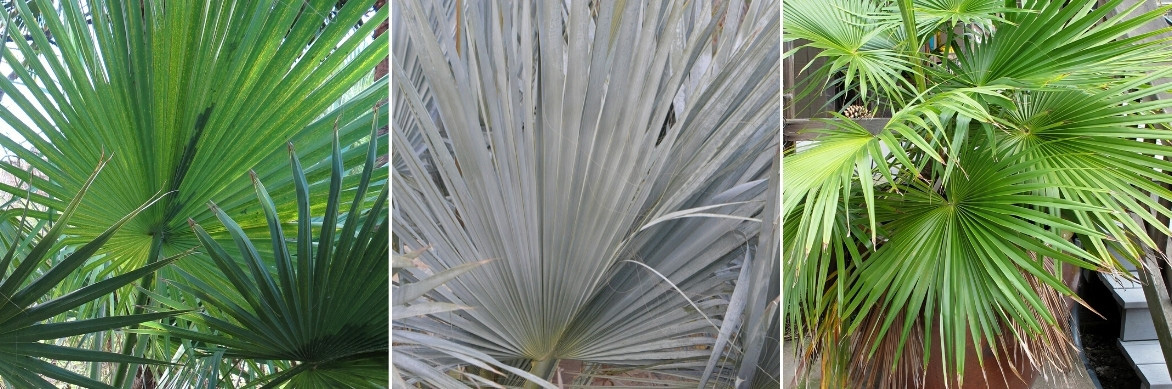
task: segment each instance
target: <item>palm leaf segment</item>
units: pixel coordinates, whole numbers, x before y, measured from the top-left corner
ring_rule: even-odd
[[[122,316],[116,316],[52,323],[44,323],[49,319],[109,294],[173,262],[178,256],[164,259],[115,277],[111,277],[59,295],[53,289],[90,259],[121,228],[160,197],[155,197],[119,220],[96,238],[60,259],[45,271],[37,271],[51,257],[52,251],[82,199],[106,161],[102,162],[84,183],[80,191],[65,208],[56,222],[37,242],[33,242],[35,235],[13,242],[0,260],[0,380],[17,387],[38,388],[56,388],[45,378],[90,388],[114,388],[109,385],[66,369],[44,360],[113,362],[120,363],[162,363],[148,359],[95,350],[66,347],[44,342],[73,336],[115,329],[171,316],[181,312],[174,311]]]
[[[211,207],[232,238],[240,257],[231,254],[195,222],[190,226],[227,281],[224,285],[210,284],[185,273],[186,282],[174,284],[216,308],[216,313],[205,313],[193,319],[221,334],[213,335],[173,326],[151,325],[176,336],[223,347],[223,357],[296,361],[296,366],[263,379],[268,387],[287,382],[295,387],[366,387],[372,382],[386,383],[388,341],[389,234],[385,207],[389,191],[384,186],[370,207],[368,192],[377,150],[376,142],[368,143],[365,166],[348,210],[342,208],[342,191],[337,189],[343,176],[341,152],[336,139],[331,164],[333,190],[329,192],[319,236],[312,236],[311,197],[301,165],[290,147],[298,210],[296,242],[289,245],[269,192],[254,175],[253,182],[270,230],[272,258],[262,256],[247,235],[233,219],[213,204]],[[345,219],[340,231],[335,230],[340,208]],[[270,274],[270,264],[276,264],[276,273]]]

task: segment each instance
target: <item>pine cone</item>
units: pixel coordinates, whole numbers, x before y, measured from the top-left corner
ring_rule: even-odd
[[[869,118],[873,118],[874,114],[864,106],[860,105],[852,105],[845,108],[841,113],[842,115],[852,119]]]

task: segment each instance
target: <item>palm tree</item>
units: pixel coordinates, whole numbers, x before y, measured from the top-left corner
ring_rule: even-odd
[[[1106,252],[1112,246],[1137,261],[1144,247],[1157,248],[1135,216],[1169,234],[1156,217],[1171,214],[1148,195],[1170,199],[1166,143],[1172,134],[1165,126],[1172,101],[1149,98],[1168,89],[1156,81],[1169,74],[1167,40],[1149,39],[1165,30],[1139,34],[1136,28],[1162,15],[1168,8],[1138,15],[1129,11],[1112,15],[1120,0],[1098,5],[1092,0],[1014,2],[943,0],[879,2],[848,0],[785,2],[785,41],[802,40],[827,60],[814,81],[837,82],[855,89],[865,105],[892,112],[890,120],[874,133],[842,115],[825,122],[816,141],[786,150],[783,188],[784,248],[786,326],[801,335],[807,363],[821,356],[824,379],[831,384],[876,382],[903,387],[919,382],[931,354],[938,349],[945,377],[963,378],[966,344],[992,348],[997,361],[1024,349],[1035,366],[1069,362],[1069,347],[1063,341],[1065,307],[1059,296],[1075,297],[1062,279],[1063,266],[1117,272],[1122,266]],[[920,50],[929,36],[940,36],[945,43],[935,50]],[[979,363],[991,362],[978,352]]]
[[[375,81],[364,89],[352,91],[388,53],[387,37],[370,38],[389,10],[373,10],[374,0],[287,2],[199,2],[181,5],[142,1],[119,2],[99,0],[87,2],[85,10],[76,2],[62,2],[59,9],[37,0],[38,17],[27,1],[15,1],[10,4],[23,21],[43,20],[45,28],[22,31],[1,14],[13,47],[0,47],[0,59],[10,64],[27,91],[4,78],[0,88],[18,109],[0,108],[0,116],[19,136],[0,137],[0,144],[39,173],[28,180],[42,194],[32,193],[30,215],[44,220],[65,208],[84,183],[93,161],[100,155],[112,155],[102,180],[93,185],[63,233],[68,245],[82,244],[100,236],[111,221],[119,219],[162,190],[170,194],[117,231],[99,253],[104,260],[87,262],[79,272],[105,279],[200,246],[187,220],[208,224],[217,216],[204,205],[213,199],[251,238],[268,239],[266,217],[251,198],[250,170],[270,186],[277,214],[283,221],[297,212],[293,181],[283,170],[282,147],[291,141],[307,161],[325,160],[331,153],[331,128],[341,142],[342,166],[356,167],[365,157],[367,148],[350,146],[365,142],[386,146],[367,131],[376,122],[387,123],[388,109],[377,102],[385,98],[386,78]],[[322,210],[328,196],[354,192],[360,178],[351,174],[331,188],[329,164],[311,164],[305,171],[312,209]],[[122,346],[122,353],[170,358],[181,344],[159,337],[143,343],[131,332]],[[109,313],[134,314],[144,312],[151,299],[128,286],[118,291],[116,308],[112,299],[102,299]],[[214,285],[226,284],[211,258],[204,252],[181,262],[182,272]],[[155,283],[155,275],[147,275],[137,286],[166,298],[190,297],[174,287]],[[375,192],[386,183],[386,171],[375,170],[369,180]],[[2,162],[0,168],[20,177],[29,175],[19,163]],[[114,385],[128,387],[132,366],[122,366]],[[164,268],[158,278],[184,280],[173,268]],[[213,238],[231,238],[223,228],[209,228]],[[0,190],[23,195],[19,186],[0,185]],[[56,51],[46,51],[51,36]],[[27,60],[28,69],[15,65]],[[259,252],[271,255],[263,244]]]
[[[417,259],[429,269],[447,269],[492,260],[422,296],[425,301],[471,308],[396,320],[395,327],[470,348],[552,382],[562,360],[582,361],[588,371],[655,370],[676,384],[730,385],[739,380],[767,387],[777,385],[775,343],[766,333],[776,315],[776,289],[767,289],[778,263],[753,248],[772,244],[761,237],[763,209],[770,200],[769,170],[777,150],[780,7],[776,1],[727,2],[715,7],[709,2],[522,2],[393,2],[394,53],[391,63],[394,97],[392,234],[407,252],[429,246]],[[404,283],[427,279],[428,274],[416,268],[399,271]],[[427,382],[426,377],[411,376],[406,381]]]

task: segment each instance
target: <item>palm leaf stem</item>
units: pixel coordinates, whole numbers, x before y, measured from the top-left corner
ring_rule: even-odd
[[[140,280],[140,288],[136,293],[133,314],[137,315],[145,312],[145,306],[149,304],[149,298],[143,290],[153,290],[156,273],[149,273]],[[156,262],[160,257],[163,244],[163,235],[161,231],[156,231],[153,237],[150,249],[150,254],[147,260],[148,266]],[[121,353],[128,356],[134,353],[135,347],[138,339],[137,334],[130,332],[126,332]],[[114,387],[123,387],[129,372],[134,368],[131,364],[123,364],[116,372],[114,383]]]
[[[909,40],[908,54],[912,61],[913,66],[912,70],[914,75],[917,92],[921,94],[926,91],[926,80],[923,72],[922,61],[919,50],[917,30],[914,14],[912,0],[899,0],[897,3],[900,11],[904,29]]]
[[[559,359],[551,357],[539,361],[537,360],[532,361],[533,366],[530,372],[532,374],[543,379],[549,379],[556,366],[558,365]],[[539,384],[532,381],[526,381],[523,389],[537,389],[541,387]]]

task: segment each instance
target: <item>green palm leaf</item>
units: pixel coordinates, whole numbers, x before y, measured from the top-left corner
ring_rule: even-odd
[[[90,162],[100,155],[112,155],[104,180],[93,184],[89,200],[79,206],[66,233],[68,244],[80,244],[100,236],[110,220],[116,220],[162,190],[172,194],[115,233],[101,251],[110,261],[88,263],[84,269],[104,275],[119,274],[200,245],[187,224],[188,219],[207,224],[217,216],[203,205],[214,199],[252,237],[265,237],[266,215],[253,201],[246,173],[252,170],[277,194],[272,205],[281,218],[291,217],[297,206],[293,194],[294,182],[283,172],[281,146],[293,142],[305,158],[320,160],[331,154],[331,128],[344,146],[373,140],[367,130],[375,123],[386,123],[388,109],[380,105],[388,80],[377,80],[357,93],[351,89],[370,76],[377,63],[388,55],[387,35],[371,39],[372,33],[388,15],[389,9],[373,10],[374,0],[351,1],[335,11],[336,1],[280,2],[198,2],[179,5],[140,1],[93,1],[85,8],[75,2],[62,2],[57,9],[46,0],[10,2],[22,20],[43,20],[45,28],[23,31],[5,19],[6,32],[15,47],[0,47],[0,59],[14,66],[16,82],[0,79],[0,87],[16,108],[0,107],[0,116],[20,137],[0,137],[0,144],[32,168],[4,161],[0,168],[23,178],[29,169],[41,173],[28,179],[36,190],[30,199],[47,212],[61,211],[85,181]],[[314,194],[311,203],[324,205],[332,166],[323,163],[306,168],[305,181]],[[212,262],[203,254],[180,265],[187,273],[215,284],[218,276]],[[118,312],[142,312],[148,301],[127,287]],[[366,156],[365,147],[343,147],[341,165],[354,166]],[[360,178],[352,175],[337,183],[338,191],[353,191]],[[377,187],[385,184],[385,172],[376,171],[370,181]],[[134,353],[136,336],[128,336],[123,352]],[[170,279],[184,279],[167,268],[159,276]],[[155,290],[153,275],[141,283],[147,290]],[[23,189],[0,184],[0,190],[20,194]],[[218,237],[231,235],[221,228],[210,232]],[[127,371],[121,371],[116,383],[123,384]],[[175,351],[169,349],[151,353],[168,356]]]
[[[372,110],[386,85],[383,79],[331,112],[325,111],[387,55],[385,35],[351,55],[387,14],[386,8],[367,17],[372,1],[349,2],[326,27],[319,30],[334,2],[274,3],[209,2],[200,6],[164,7],[160,4],[97,1],[85,15],[73,4],[65,4],[62,13],[52,14],[41,8],[60,55],[37,56],[23,39],[16,39],[17,51],[5,49],[0,54],[10,63],[20,58],[36,58],[29,73],[17,68],[22,83],[35,86],[34,78],[48,81],[43,88],[18,89],[12,82],[0,81],[0,89],[10,94],[19,109],[0,108],[0,116],[30,143],[25,146],[5,137],[0,142],[45,175],[31,182],[46,195],[33,199],[50,209],[61,209],[84,181],[87,162],[103,152],[114,155],[107,170],[112,179],[94,185],[90,197],[102,199],[80,206],[69,234],[79,242],[101,234],[103,223],[129,211],[161,189],[176,192],[159,207],[149,210],[115,235],[106,251],[117,260],[107,270],[146,263],[151,251],[168,255],[186,250],[199,244],[186,225],[187,218],[206,223],[215,216],[202,205],[214,198],[246,227],[263,226],[263,213],[249,204],[245,173],[251,169],[281,192],[293,189],[289,178],[269,179],[281,174],[279,147],[291,141],[309,158],[322,158],[330,154],[329,128],[335,127],[344,145],[361,140],[374,120],[386,117],[386,108]],[[307,172],[312,188],[324,187],[329,167],[315,166]],[[282,196],[276,204],[281,215],[290,215],[294,208],[292,196]],[[47,47],[45,32],[31,31],[34,42]],[[346,151],[347,162],[362,160],[363,150]],[[14,2],[23,17],[31,17],[23,2]],[[352,26],[366,17],[372,21],[353,31]],[[18,175],[19,167],[6,163],[3,168]],[[87,29],[87,14],[99,28]],[[28,123],[17,120],[16,112],[31,118]],[[357,177],[346,180],[347,188],[354,186]],[[152,251],[155,240],[162,250]]]
[[[1116,0],[1100,5],[1090,2],[1081,2],[1077,5],[1066,5],[1061,2],[1043,1],[1027,2],[1023,8],[1030,12],[1007,13],[1005,17],[1009,22],[997,24],[995,32],[978,42],[974,41],[957,53],[959,63],[948,78],[964,85],[975,86],[1006,84],[1028,87],[1077,86],[1114,83],[1116,75],[1142,75],[1151,69],[1151,64],[1161,61],[1167,55],[1160,53],[1167,45],[1167,39],[1150,39],[1169,30],[1165,29],[1123,38],[1125,33],[1160,17],[1171,8],[1165,7],[1142,14],[1131,14],[1139,4],[1104,21],[1105,16],[1117,8],[1122,1]],[[1103,68],[1110,68],[1110,72],[1103,72]]]
[[[387,213],[383,210],[389,193],[384,187],[371,208],[364,208],[377,148],[373,142],[367,146],[366,164],[340,233],[334,235],[332,227],[321,227],[321,235],[315,239],[310,228],[298,228],[296,244],[288,244],[275,208],[266,188],[253,176],[256,193],[269,224],[273,258],[263,258],[249,237],[233,219],[212,203],[211,208],[228,231],[242,258],[236,258],[192,220],[192,228],[230,285],[210,284],[187,274],[187,283],[174,284],[218,309],[218,313],[204,312],[197,320],[222,336],[166,325],[151,325],[175,336],[224,347],[223,357],[297,362],[294,367],[256,380],[268,387],[330,382],[345,383],[386,384],[389,306],[386,293],[389,287]],[[299,210],[310,210],[308,190],[301,166],[290,147]],[[331,191],[326,208],[335,212],[340,209],[341,192]],[[307,212],[299,212],[298,225],[310,226],[312,216]],[[333,163],[333,175],[337,180],[344,174],[339,163]],[[340,161],[342,156],[336,143],[332,160]],[[268,263],[275,263],[275,273],[270,272]],[[318,254],[309,249],[315,245],[319,247]],[[296,256],[288,249],[295,247]]]
[[[898,20],[881,17],[883,9],[877,2],[796,0],[784,2],[786,18],[784,39],[788,41],[799,39],[808,41],[807,46],[819,49],[818,57],[826,57],[826,62],[816,73],[819,77],[828,79],[838,73],[842,73],[845,88],[858,87],[861,99],[883,98],[901,102],[905,100],[907,91],[912,91],[915,87],[901,74],[917,67],[901,52]]]
[[[935,31],[943,25],[950,27],[960,24],[976,25],[987,31],[992,31],[993,21],[1008,22],[1000,15],[1023,11],[1021,9],[1007,8],[1004,1],[990,0],[915,0],[914,5],[914,13],[916,18],[917,30],[923,33]],[[892,15],[897,15],[898,11],[893,8]]]
[[[1161,101],[1134,103],[1164,89],[1143,85],[1169,73],[1164,71],[1100,92],[1082,92],[1076,91],[1024,93],[1017,95],[1019,109],[1007,113],[1011,127],[1002,135],[1001,146],[1011,155],[1040,160],[1036,168],[1049,172],[1037,181],[1058,185],[1049,189],[1047,195],[1112,210],[1108,213],[1072,212],[1081,225],[1095,226],[1115,237],[1129,237],[1125,243],[1133,238],[1150,247],[1155,246],[1142,227],[1131,215],[1138,215],[1140,219],[1164,232],[1170,233],[1147,209],[1158,209],[1158,214],[1169,215],[1172,211],[1158,205],[1146,193],[1154,193],[1165,198],[1172,197],[1171,193],[1158,184],[1171,182],[1167,175],[1157,173],[1154,169],[1169,170],[1172,165],[1162,159],[1169,154],[1165,147],[1141,141],[1136,137],[1165,140],[1172,136],[1163,126],[1171,116],[1157,112],[1169,104]],[[1106,252],[1114,239],[1086,237],[1085,241],[1107,260],[1114,261]],[[1138,246],[1126,243],[1120,247],[1132,258],[1139,258]],[[1059,215],[1059,209],[1049,209],[1050,214]]]
[[[990,344],[996,344],[994,336],[1001,334],[1002,320],[1015,323],[1034,335],[1057,322],[1033,288],[1030,279],[1035,278],[1067,296],[1073,294],[1056,274],[1055,266],[1044,266],[1042,257],[1084,268],[1097,268],[1098,259],[1064,239],[1058,231],[1069,231],[1096,237],[1103,236],[1096,231],[1059,218],[1051,217],[1022,204],[1088,212],[1102,212],[1106,210],[1029,193],[1040,186],[1030,183],[1040,175],[1035,168],[1037,161],[1004,159],[998,163],[985,153],[971,153],[961,158],[968,167],[966,178],[955,177],[938,193],[923,185],[914,186],[902,194],[888,194],[880,197],[880,220],[888,240],[858,267],[858,281],[849,287],[843,303],[851,318],[848,331],[862,324],[866,313],[879,308],[886,314],[877,338],[882,338],[891,325],[902,330],[900,351],[912,328],[910,323],[920,311],[925,323],[942,320],[942,341],[950,342],[943,356],[949,371],[963,372],[964,358],[962,350],[967,332]],[[904,311],[913,313],[902,323],[895,322]]]
[[[19,387],[53,387],[47,379],[96,388],[113,388],[107,384],[49,363],[43,360],[158,364],[162,362],[114,353],[62,346],[43,342],[90,333],[115,329],[172,316],[181,312],[173,311],[145,314],[91,318],[60,322],[47,322],[52,318],[109,294],[175,261],[179,256],[162,259],[149,265],[60,294],[54,290],[73,274],[105,244],[115,232],[161,197],[157,196],[120,219],[94,240],[56,261],[44,271],[38,271],[38,267],[50,258],[50,254],[85,194],[106,162],[104,159],[61,214],[55,224],[35,242],[16,241],[9,245],[0,264],[0,359],[0,380]]]

